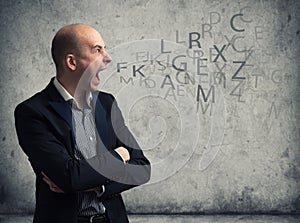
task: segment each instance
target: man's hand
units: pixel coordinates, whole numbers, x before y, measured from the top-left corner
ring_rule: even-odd
[[[127,149],[123,147],[119,147],[114,150],[121,156],[124,161],[124,162],[128,162],[130,159],[130,155]]]
[[[46,182],[49,186],[50,190],[57,193],[63,193],[65,192],[61,189],[54,183],[50,180],[51,179],[47,177],[43,171],[42,173],[44,182]]]
[[[49,186],[50,190],[57,193],[64,193],[64,191],[57,186],[50,178],[46,176],[44,172],[42,172],[43,177],[44,175],[43,179]],[[89,192],[94,191],[98,194],[100,194],[104,192],[102,186],[98,187],[97,187],[89,189],[82,191],[83,192]]]

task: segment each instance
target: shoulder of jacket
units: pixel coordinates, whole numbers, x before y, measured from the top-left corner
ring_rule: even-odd
[[[45,93],[45,89],[41,91],[36,93],[32,96],[20,103],[21,104],[42,104],[46,102],[47,94]]]
[[[15,110],[22,110],[22,108],[30,108],[36,110],[36,111],[41,109],[45,106],[46,106],[48,101],[48,97],[46,91],[46,89],[44,89],[39,92],[36,93],[32,96],[21,102],[16,106]]]

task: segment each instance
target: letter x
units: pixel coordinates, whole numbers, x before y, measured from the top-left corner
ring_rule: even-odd
[[[216,50],[218,54],[214,60],[213,62],[216,62],[219,56],[221,56],[225,63],[226,61],[227,63],[227,61],[223,55],[222,53],[226,46],[227,45],[223,45],[223,46],[221,50],[218,49],[216,45],[213,45]]]

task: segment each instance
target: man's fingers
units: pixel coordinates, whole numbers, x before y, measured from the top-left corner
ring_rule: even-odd
[[[43,179],[43,180],[49,184],[50,183],[54,183],[49,179],[51,178],[48,178],[46,174],[43,172],[42,171]]]
[[[62,191],[59,187],[55,186],[51,186],[53,187],[50,187],[50,190],[57,193],[64,193],[64,191]]]
[[[127,149],[123,147],[119,147],[114,150],[122,157],[125,162],[126,160],[126,162],[130,160],[130,155]]]
[[[43,180],[50,186],[52,183],[49,178],[43,177]]]
[[[41,172],[44,177],[45,178],[49,179],[44,172]]]
[[[43,171],[42,173],[43,177],[43,181],[47,183],[51,191],[58,193],[64,193],[64,191],[58,187],[55,183],[51,181],[51,179],[47,177],[47,176]]]

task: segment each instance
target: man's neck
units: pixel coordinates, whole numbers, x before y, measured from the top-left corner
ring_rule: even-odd
[[[86,93],[82,94],[77,97],[76,98],[76,93],[74,98],[76,102],[79,109],[82,110],[85,108],[89,107],[88,106],[86,99]]]
[[[88,106],[87,101],[87,95],[90,93],[84,90],[79,88],[73,83],[68,82],[68,80],[66,79],[61,78],[57,76],[58,77],[56,77],[59,82],[69,94],[73,97],[76,102],[78,108],[82,110],[83,108]]]

